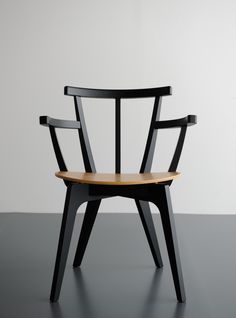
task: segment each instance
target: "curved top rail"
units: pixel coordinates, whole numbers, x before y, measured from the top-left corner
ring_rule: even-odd
[[[153,88],[137,89],[99,89],[83,88],[77,87],[65,86],[64,89],[64,94],[70,96],[76,96],[94,98],[141,98],[150,97],[161,96],[170,95],[172,94],[172,90],[170,86]]]

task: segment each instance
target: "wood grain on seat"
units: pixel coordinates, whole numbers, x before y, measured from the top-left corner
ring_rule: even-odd
[[[88,173],[78,172],[66,171],[61,171],[54,174],[59,178],[77,183],[90,184],[113,185],[135,185],[142,184],[159,183],[172,180],[178,177],[181,174],[178,172],[168,172],[146,173],[122,173],[118,174],[114,173]]]

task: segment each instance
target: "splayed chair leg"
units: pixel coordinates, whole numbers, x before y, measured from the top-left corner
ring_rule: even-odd
[[[170,193],[168,185],[164,185],[158,189],[157,197],[153,201],[159,209],[160,213],[166,242],[171,269],[175,287],[177,298],[179,302],[185,302],[186,298],[185,295],[185,291],[183,278],[180,259],[177,239],[175,227],[174,217],[173,213],[172,208]]]
[[[74,260],[73,266],[76,267],[80,266],[85,252],[90,235],[96,218],[97,214],[101,201],[102,200],[97,200],[95,201],[91,201],[87,203],[87,205],[81,230],[81,231],[78,243]]]
[[[160,269],[163,265],[162,259],[157,238],[153,221],[149,204],[147,201],[135,200],[138,210],[143,226],[151,251],[155,264]]]
[[[66,264],[72,233],[75,220],[76,213],[79,206],[82,202],[81,200],[78,200],[78,196],[76,191],[74,191],[74,186],[68,186],[66,196],[63,215],[61,226],[60,234],[55,265],[50,298],[51,302],[56,302],[59,297]]]

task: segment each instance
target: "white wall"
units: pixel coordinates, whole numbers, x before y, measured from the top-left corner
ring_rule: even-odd
[[[39,126],[38,117],[45,114],[61,118],[74,118],[72,98],[63,96],[63,85],[69,85],[102,88],[134,88],[172,85],[173,96],[163,98],[162,118],[180,117],[189,114],[198,114],[199,124],[189,129],[179,170],[183,172],[183,177],[175,182],[172,189],[175,212],[192,213],[236,213],[235,165],[236,159],[236,121],[235,117],[236,99],[236,36],[235,1],[189,0],[172,1],[168,0],[98,0],[69,0],[65,1],[47,0],[2,0],[0,6],[1,57],[0,61],[1,149],[1,171],[0,186],[1,190],[0,211],[61,212],[63,204],[65,188],[61,181],[52,176],[57,169],[47,129]],[[123,135],[124,171],[137,171],[141,160],[151,109],[151,100],[146,100],[143,105],[132,102],[123,106]],[[97,166],[100,171],[113,171],[113,123],[114,107],[106,103],[96,105],[93,100],[91,105],[85,105],[85,113]],[[66,132],[62,139],[67,152],[71,152],[71,168],[82,169],[82,162],[76,146],[77,136]],[[103,204],[103,211],[125,212],[136,211],[132,201],[118,198],[109,200]],[[166,132],[166,138],[162,133],[159,145],[163,153],[159,168],[155,160],[153,170],[165,169],[163,165],[168,153],[166,146],[172,138],[172,132]],[[135,117],[131,116],[135,109]]]

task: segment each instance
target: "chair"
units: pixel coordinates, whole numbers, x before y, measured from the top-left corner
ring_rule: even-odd
[[[57,301],[60,293],[70,243],[77,210],[82,203],[87,202],[86,209],[75,256],[73,266],[78,268],[81,264],[95,219],[102,199],[117,196],[121,196],[134,199],[136,204],[155,264],[159,268],[163,266],[161,256],[150,209],[149,202],[154,203],[159,209],[173,277],[178,302],[185,302],[185,293],[173,214],[169,187],[173,180],[180,175],[176,171],[184,141],[187,127],[196,123],[196,115],[190,115],[181,119],[159,121],[162,96],[171,95],[171,87],[163,87],[143,89],[117,90],[109,90],[80,88],[66,86],[64,93],[69,96],[73,96],[77,121],[56,119],[45,116],[40,116],[40,124],[49,127],[52,142],[60,171],[55,175],[63,180],[67,188],[63,215],[55,265],[50,298],[51,302]],[[138,98],[146,98],[154,97],[154,104],[149,131],[140,171],[136,174],[121,174],[121,99]],[[82,105],[82,98],[107,98],[115,100],[115,174],[97,173],[88,137]],[[150,173],[151,169],[158,129],[181,128],[175,151],[168,172]],[[78,130],[85,172],[74,172],[68,171],[60,148],[56,133],[56,128],[74,129]]]

